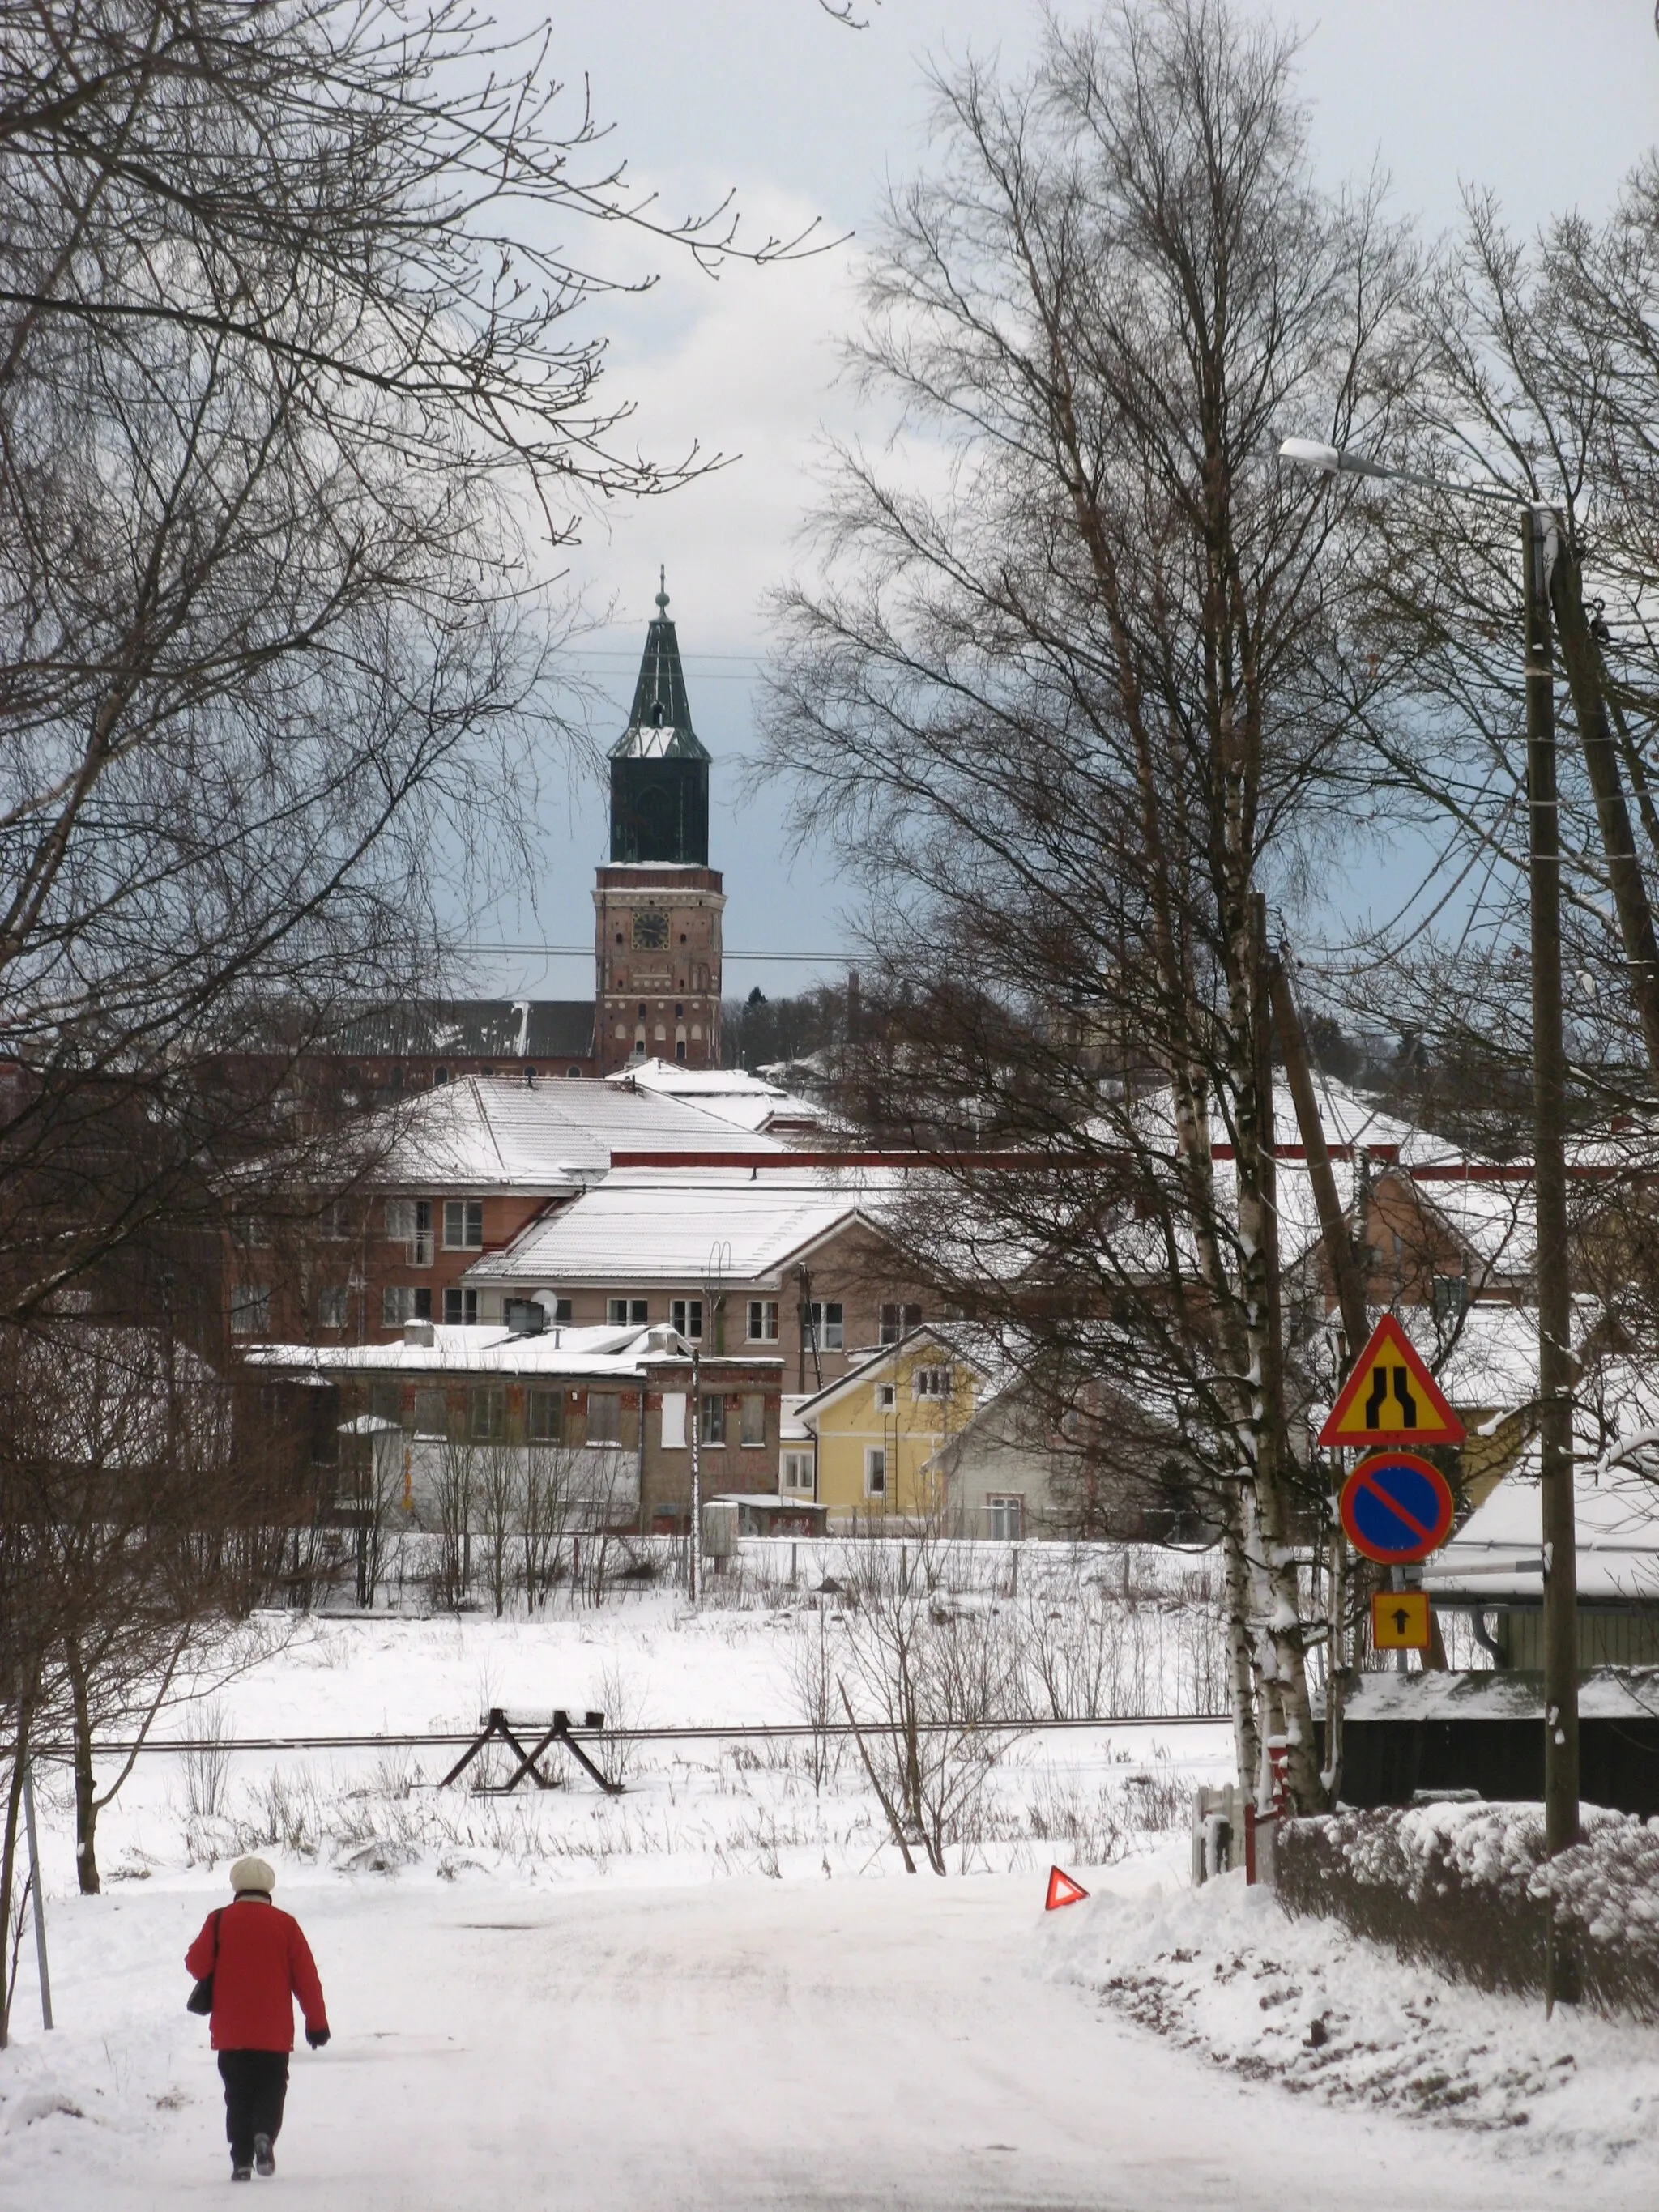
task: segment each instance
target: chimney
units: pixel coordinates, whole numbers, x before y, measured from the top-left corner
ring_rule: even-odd
[[[403,1341],[406,1346],[433,1347],[435,1342],[434,1325],[430,1319],[410,1319],[404,1323]]]

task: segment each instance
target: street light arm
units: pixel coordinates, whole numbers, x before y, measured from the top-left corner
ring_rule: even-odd
[[[1528,510],[1540,504],[1505,488],[1456,480],[1441,479],[1388,465],[1344,447],[1295,437],[1284,439],[1278,451],[1282,460],[1328,475],[1347,474],[1405,484],[1440,493],[1481,499],[1514,509]]]

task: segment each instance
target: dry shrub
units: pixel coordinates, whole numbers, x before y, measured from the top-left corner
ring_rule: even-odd
[[[1333,1916],[1357,1934],[1391,1948],[1401,1961],[1425,1963],[1449,1978],[1492,1991],[1543,1992],[1553,1893],[1559,1986],[1607,2014],[1659,2021],[1659,1825],[1601,1808],[1584,1808],[1583,1841],[1552,1862],[1545,1856],[1542,1808],[1528,1804],[1473,1803],[1351,1812],[1290,1821],[1277,1841],[1279,1900],[1292,1916]]]

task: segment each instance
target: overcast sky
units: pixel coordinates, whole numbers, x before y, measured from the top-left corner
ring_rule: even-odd
[[[816,216],[849,245],[792,267],[730,268],[717,283],[660,255],[658,289],[605,305],[610,393],[636,404],[631,434],[644,451],[671,460],[692,446],[734,457],[730,466],[672,497],[611,509],[568,551],[569,582],[609,623],[582,641],[580,667],[614,702],[597,714],[595,736],[606,743],[623,726],[660,562],[665,565],[697,727],[716,757],[710,860],[726,872],[728,990],[785,990],[835,968],[853,900],[824,850],[786,859],[777,799],[738,805],[738,763],[751,746],[755,665],[766,650],[765,592],[800,563],[799,527],[812,502],[815,447],[823,432],[858,427],[851,394],[836,384],[836,340],[854,315],[853,265],[887,176],[903,177],[926,159],[926,57],[975,47],[1018,62],[1042,19],[1030,0],[881,0],[861,32],[840,28],[811,0],[561,0],[554,19],[557,67],[576,82],[586,72],[596,112],[615,122],[615,144],[672,212],[708,206],[733,189],[750,231],[792,230]],[[1394,179],[1395,207],[1438,231],[1455,224],[1464,183],[1495,188],[1512,222],[1529,227],[1569,205],[1601,213],[1628,167],[1659,138],[1659,51],[1651,0],[1324,0],[1323,7],[1270,11],[1304,30],[1304,71],[1321,172],[1333,184],[1381,162]],[[579,946],[576,957],[480,963],[478,987],[552,997],[592,991],[592,867],[604,856],[605,810],[597,787],[549,760],[542,805],[544,866],[534,896],[501,915],[501,940]],[[744,961],[757,949],[819,955],[811,969]],[[530,27],[546,9],[499,0],[503,25]]]

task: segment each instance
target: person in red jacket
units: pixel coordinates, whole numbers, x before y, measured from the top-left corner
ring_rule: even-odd
[[[210,1915],[185,1955],[185,1970],[198,1979],[212,1974],[211,2042],[223,2082],[234,2181],[247,2181],[254,2170],[267,2177],[275,2172],[273,2146],[282,2124],[294,2035],[293,1999],[297,1996],[304,2015],[307,2043],[314,2051],[331,2039],[323,1992],[309,1947],[297,1922],[271,1903],[276,1872],[263,1858],[245,1856],[230,1869],[233,1903]]]

